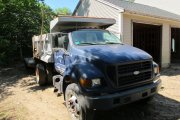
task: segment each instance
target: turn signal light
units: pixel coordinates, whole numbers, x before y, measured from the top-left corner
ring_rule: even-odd
[[[81,86],[85,87],[86,88],[90,88],[92,85],[92,81],[91,80],[87,80],[82,78],[80,78],[80,82]]]

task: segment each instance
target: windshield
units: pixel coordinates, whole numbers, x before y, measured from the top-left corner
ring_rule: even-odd
[[[121,44],[121,43],[120,39],[113,34],[108,31],[102,30],[79,30],[81,31],[76,31],[72,32],[72,39],[75,45],[94,45],[109,44]]]

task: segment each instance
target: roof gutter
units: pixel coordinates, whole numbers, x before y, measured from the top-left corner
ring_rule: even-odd
[[[169,18],[165,17],[163,17],[152,15],[142,13],[133,11],[125,10],[124,13],[132,14],[137,15],[148,17],[152,17],[152,18],[164,20],[169,21],[180,22],[180,20],[176,19]]]

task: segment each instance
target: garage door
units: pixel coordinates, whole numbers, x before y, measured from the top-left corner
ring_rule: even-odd
[[[147,52],[151,55],[152,55],[153,58],[155,62],[157,62],[160,66],[161,64],[161,47],[162,31],[162,26],[158,25],[154,25],[138,23],[133,23],[133,46],[134,46],[143,50]]]
[[[171,31],[171,62],[174,63],[179,63],[180,61],[180,28],[172,28]]]

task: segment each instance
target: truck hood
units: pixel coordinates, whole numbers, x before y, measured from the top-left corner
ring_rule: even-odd
[[[81,52],[81,49],[86,57],[90,57],[97,60],[98,58],[101,61],[112,64],[126,62],[135,61],[139,61],[143,60],[152,59],[152,56],[147,53],[144,51],[137,48],[133,47],[129,45],[122,44],[115,44],[111,45],[101,45],[83,46],[78,46],[78,48]]]

